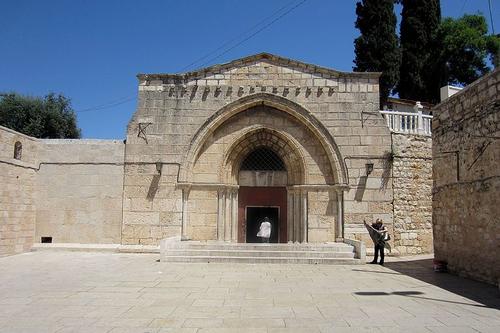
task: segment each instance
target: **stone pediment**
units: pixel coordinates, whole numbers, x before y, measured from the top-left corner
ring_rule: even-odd
[[[321,86],[336,85],[339,79],[360,79],[367,80],[372,79],[377,82],[381,73],[375,72],[344,72],[266,53],[260,53],[223,64],[219,64],[193,71],[180,74],[138,74],[141,85],[158,84],[207,85],[245,85],[250,79],[254,85],[271,86]]]

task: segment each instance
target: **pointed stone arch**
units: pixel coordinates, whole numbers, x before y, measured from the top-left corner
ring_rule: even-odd
[[[324,126],[310,112],[300,105],[294,102],[282,97],[266,93],[259,93],[243,97],[223,107],[205,121],[195,134],[192,140],[187,154],[180,168],[179,179],[180,183],[188,183],[192,181],[192,170],[195,163],[206,142],[216,130],[220,126],[231,117],[254,106],[265,105],[286,113],[295,119],[304,126],[318,139],[326,154],[332,171],[335,183],[343,185],[348,184],[347,169],[344,163],[339,149],[332,136]]]
[[[286,167],[289,185],[298,184],[302,184],[306,182],[307,175],[305,171],[305,161],[298,144],[294,138],[287,134],[277,130],[258,125],[254,125],[249,127],[242,135],[231,144],[220,168],[223,172],[221,175],[221,183],[236,184],[242,161],[252,151],[260,147],[267,147],[274,151],[283,161]]]

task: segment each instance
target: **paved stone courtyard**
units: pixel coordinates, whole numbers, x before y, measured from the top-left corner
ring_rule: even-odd
[[[32,252],[0,259],[0,332],[199,332],[409,332],[500,332],[500,299],[498,288],[445,274],[433,274],[429,257],[421,257],[410,261],[402,259],[386,263],[386,267],[375,265],[332,266],[318,265],[184,264],[160,263],[157,255],[68,252]]]

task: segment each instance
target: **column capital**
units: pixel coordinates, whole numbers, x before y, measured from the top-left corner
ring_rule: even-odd
[[[190,183],[177,183],[176,186],[178,189],[185,190],[189,191],[191,189],[191,185],[193,184]]]

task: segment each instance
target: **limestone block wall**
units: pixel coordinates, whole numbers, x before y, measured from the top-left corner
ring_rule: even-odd
[[[336,236],[336,232],[335,228],[338,216],[337,195],[336,191],[316,191],[310,191],[308,194],[308,241],[313,243],[316,242],[330,242],[335,241]]]
[[[36,212],[34,198],[35,190],[35,181],[37,165],[37,157],[39,146],[38,142],[34,139],[30,137],[0,126],[0,256],[11,255],[28,251],[31,247],[33,243],[35,224],[35,214]],[[14,159],[14,147],[16,142],[22,143],[22,151],[20,159]]]
[[[218,196],[218,191],[213,189],[202,189],[192,190],[189,194],[188,215],[189,217],[188,230],[187,234],[194,239],[207,240],[212,240],[217,239],[217,232]]]
[[[496,284],[500,276],[500,207],[499,203],[500,193],[499,163],[500,159],[500,124],[499,120],[500,108],[500,70],[498,69],[466,87],[460,92],[433,108],[433,172],[434,178],[433,205],[434,247],[436,259],[447,261],[449,270],[468,277]]]
[[[363,219],[368,223],[373,223],[377,218],[381,218],[391,234],[394,234],[393,225],[393,192],[392,185],[393,183],[389,168],[387,164],[390,158],[390,149],[382,155],[374,155],[373,158],[352,158],[348,163],[351,183],[349,191],[344,194],[344,207],[345,237],[358,240],[362,240],[366,245],[369,253],[374,246],[363,224]],[[373,164],[373,171],[368,174],[366,168],[367,163]]]
[[[394,199],[394,230],[393,245],[395,252],[402,255],[411,254],[432,253],[433,249],[432,230],[432,138],[427,136],[403,134],[393,134],[393,155],[392,168]]]
[[[52,237],[52,243],[121,243],[122,203],[124,146],[123,142],[111,140],[39,140],[41,147],[39,154],[40,167],[37,173],[35,201],[36,207],[36,224],[35,241],[40,242],[42,237]]]
[[[123,233],[122,244],[158,245],[161,239],[180,235],[182,211],[182,194],[180,190],[176,189],[175,184],[178,176],[179,166],[175,164],[163,164],[158,172],[155,163],[139,162],[129,162],[125,167],[125,172],[123,192]]]
[[[346,236],[359,237],[367,232],[361,227],[362,220],[373,221],[380,216],[392,226],[392,182],[384,178],[384,158],[391,150],[391,135],[384,120],[378,111],[378,73],[343,73],[267,54],[254,56],[182,75],[156,74],[139,75],[139,102],[137,111],[128,125],[125,163],[150,163],[151,167],[140,169],[126,167],[124,201],[134,198],[145,200],[153,177],[157,172],[153,164],[157,162],[178,165],[180,169],[192,167],[186,164],[186,154],[195,142],[195,133],[214,118],[221,109],[255,97],[266,96],[295,103],[307,110],[334,139],[344,163],[348,170],[349,188],[344,194],[344,216],[346,223]],[[127,237],[128,242],[139,243],[140,237],[134,237],[134,228],[149,229],[152,241],[163,236],[156,231],[165,229],[167,225],[159,219],[164,211],[154,197],[153,203],[140,213],[124,206],[124,227],[132,237]],[[177,207],[182,205],[182,193],[177,180],[164,184],[169,188],[166,200],[174,202]],[[366,163],[373,163],[375,170],[366,178]],[[181,215],[176,213],[177,222],[169,221],[170,225],[177,223],[176,228],[181,226]],[[132,178],[142,184],[128,185],[128,178]],[[148,214],[150,218],[136,220],[140,214]],[[168,229],[163,235],[173,233],[175,229]],[[207,182],[214,182],[213,178],[207,178]],[[175,171],[169,177],[176,177]],[[189,222],[194,223],[192,215]],[[345,182],[336,178],[336,182]]]

